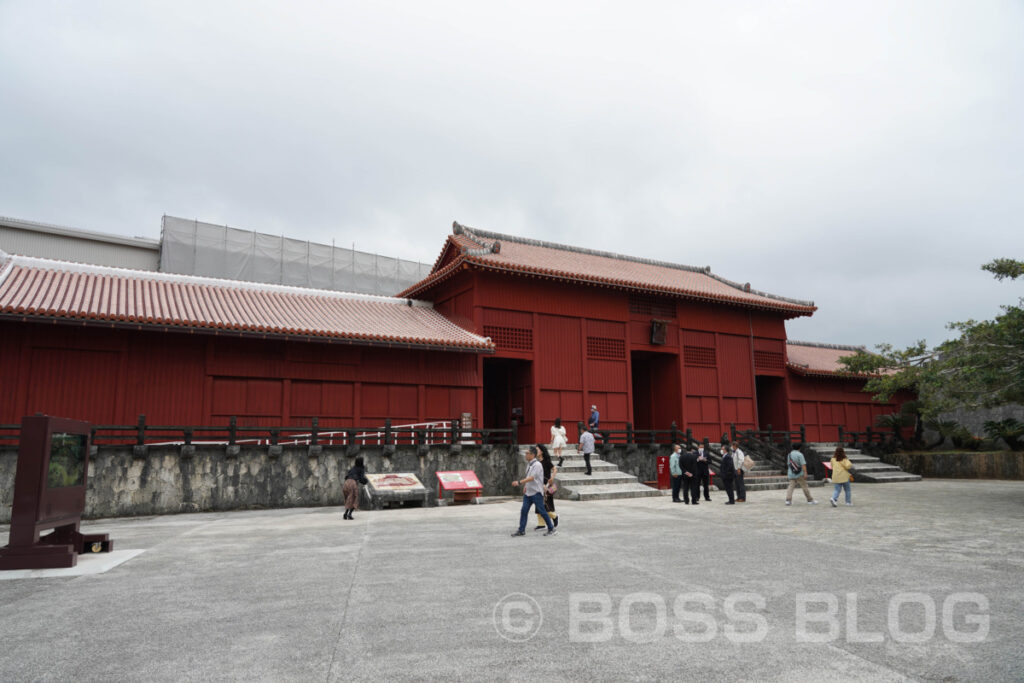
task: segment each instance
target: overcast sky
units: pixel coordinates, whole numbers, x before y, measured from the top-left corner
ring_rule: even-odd
[[[700,266],[762,290],[817,302],[818,313],[789,323],[789,338],[852,344],[939,342],[948,321],[992,317],[1024,293],[1020,283],[998,283],[978,267],[996,256],[1024,258],[1024,8],[1020,1],[824,2],[331,2],[149,2],[0,0],[0,215],[123,234],[158,238],[161,215],[168,214],[433,263],[454,221],[495,231]]]

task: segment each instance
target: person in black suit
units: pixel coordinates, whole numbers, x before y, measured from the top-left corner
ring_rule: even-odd
[[[709,457],[706,453],[703,445],[699,445],[697,452],[697,469],[698,485],[703,484],[704,497],[706,501],[710,501],[709,486],[710,480]]]
[[[699,490],[699,486],[700,482],[698,472],[697,453],[692,448],[688,448],[685,452],[681,454],[679,463],[682,471],[681,482],[684,504],[690,504],[691,495],[693,505],[699,504],[700,495]]]
[[[736,478],[736,468],[734,464],[732,454],[727,447],[722,447],[721,452],[722,457],[720,468],[720,473],[722,485],[728,497],[727,505],[735,504],[734,497],[734,485]]]

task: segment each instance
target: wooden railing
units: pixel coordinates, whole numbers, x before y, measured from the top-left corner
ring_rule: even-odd
[[[852,447],[865,446],[873,444],[884,444],[896,439],[891,431],[882,431],[874,430],[869,427],[862,431],[849,431],[840,426],[838,430],[839,435],[838,440],[839,444]]]
[[[237,418],[232,416],[226,425],[147,425],[146,415],[140,415],[135,425],[96,425],[92,427],[91,443],[99,445],[166,446],[176,445],[187,446],[221,445],[236,446],[367,446],[371,445],[392,446],[402,445],[419,446],[476,444],[517,445],[517,424],[513,422],[511,428],[462,428],[458,419],[428,423],[393,426],[390,419],[382,426],[358,427],[334,427],[320,428],[318,418],[312,418],[308,425],[277,426],[269,427],[239,426]],[[0,425],[0,445],[19,442],[20,425]]]
[[[595,441],[599,445],[651,446],[670,445],[676,443],[686,446],[696,446],[702,444],[709,450],[709,439],[698,440],[693,436],[692,429],[681,430],[674,421],[668,429],[634,429],[632,423],[627,422],[625,429],[598,429],[594,431]],[[581,433],[585,429],[584,422],[578,422],[578,428]]]

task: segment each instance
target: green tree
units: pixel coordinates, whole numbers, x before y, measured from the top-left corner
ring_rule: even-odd
[[[955,407],[976,408],[1024,402],[1024,297],[1015,306],[1002,306],[1003,313],[992,320],[950,323],[949,328],[960,333],[958,337],[930,349],[923,340],[902,350],[887,344],[878,345],[876,353],[862,352],[840,360],[850,371],[872,375],[864,387],[880,401],[888,401],[900,390],[912,391],[918,395],[920,413],[928,418]],[[1011,259],[997,259],[981,267],[1001,280],[1024,277],[1024,262]]]

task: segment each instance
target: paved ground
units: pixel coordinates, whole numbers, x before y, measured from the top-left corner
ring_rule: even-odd
[[[564,518],[555,537],[510,538],[519,504],[360,513],[348,523],[334,507],[94,521],[86,528],[111,534],[120,549],[144,549],[143,553],[104,573],[84,577],[0,580],[0,680],[427,680],[663,680],[693,676],[703,681],[1024,680],[1024,533],[1024,482],[929,481],[908,484],[854,485],[854,507],[831,509],[821,488],[822,505],[783,507],[780,491],[751,494],[748,503],[725,507],[722,496],[697,508],[673,504],[666,498],[558,504]],[[823,613],[827,622],[813,623],[801,617],[801,604],[809,615]],[[800,633],[823,636],[825,643],[799,642]],[[831,625],[827,597],[807,592],[835,595]],[[882,642],[859,642],[874,633]]]

